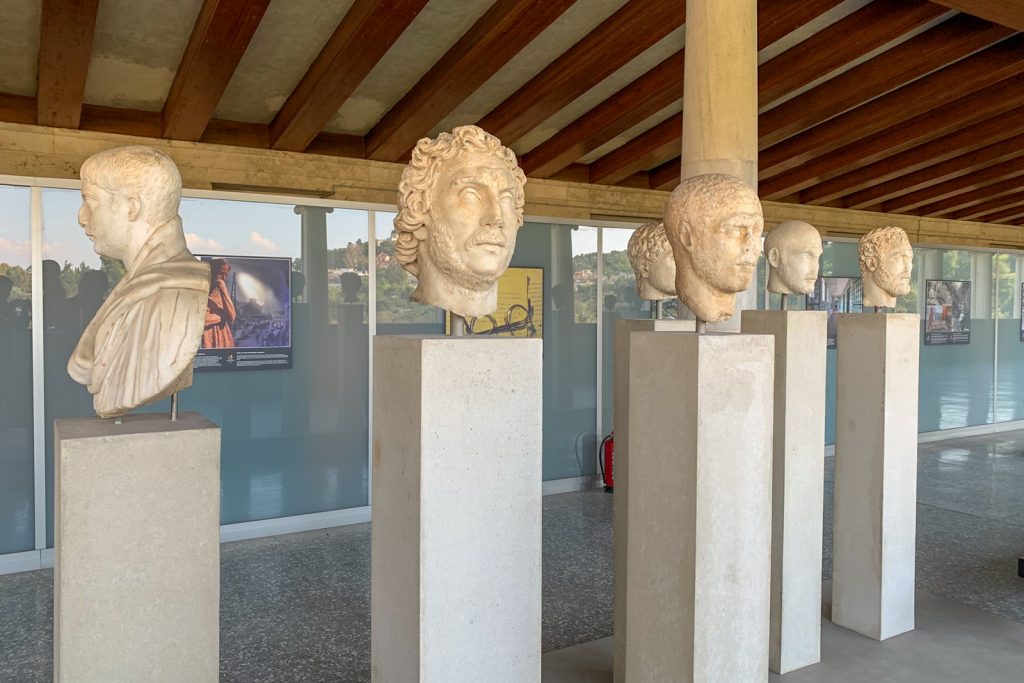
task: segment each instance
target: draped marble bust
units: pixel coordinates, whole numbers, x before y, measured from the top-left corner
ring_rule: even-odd
[[[127,271],[88,325],[68,362],[68,373],[93,395],[94,410],[99,417],[116,417],[169,396],[192,385],[192,363],[202,337],[210,279],[210,266],[197,260],[188,250],[178,211],[181,193],[181,177],[175,164],[164,153],[146,146],[130,146],[103,151],[87,159],[81,169],[83,203],[77,217],[98,254],[122,261]]]
[[[394,221],[396,236],[395,258],[405,270],[417,277],[418,283],[410,299],[424,304],[437,306],[462,316],[484,316],[497,309],[497,282],[507,268],[514,251],[517,233],[523,222],[525,175],[518,165],[515,154],[492,135],[473,125],[465,125],[441,134],[435,139],[423,138],[417,144],[399,182],[398,213]]]

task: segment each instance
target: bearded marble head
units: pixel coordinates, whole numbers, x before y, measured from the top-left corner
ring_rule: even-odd
[[[469,125],[458,127],[433,139],[423,139],[418,142],[399,184],[398,213],[394,221],[396,232],[396,258],[403,268],[418,278],[418,284],[410,299],[426,304],[438,306],[461,316],[478,316],[490,314],[497,308],[497,281],[507,268],[514,251],[517,232],[523,222],[525,173],[518,166],[515,155],[496,138],[478,127]]]
[[[634,271],[637,291],[639,299],[659,301],[676,297],[675,272],[675,262],[671,246],[666,235],[664,222],[645,224],[636,229],[631,236],[627,246],[627,254]]]
[[[676,264],[676,287],[680,300],[702,320],[713,323],[727,320],[733,316],[735,294],[748,288],[752,282],[761,250],[761,236],[764,226],[761,205],[755,190],[738,178],[723,174],[706,174],[685,179],[672,193],[665,210],[664,223]]]
[[[764,241],[764,251],[769,269],[767,288],[771,292],[783,294],[807,294],[813,291],[819,270],[819,259],[823,252],[821,237],[817,229],[809,223],[794,220],[781,223],[768,233]]]
[[[873,230],[863,236],[859,242],[859,259],[864,291],[864,306],[893,307],[898,297],[907,295],[911,289],[911,279],[913,259],[913,251],[907,235],[902,228],[891,226]]]

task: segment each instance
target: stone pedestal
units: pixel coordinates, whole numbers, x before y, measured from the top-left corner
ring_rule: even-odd
[[[837,381],[833,587],[833,622],[872,638],[882,640],[914,629],[919,339],[919,316],[912,314],[840,314],[837,338]]]
[[[771,593],[769,665],[772,671],[782,674],[820,661],[825,405],[826,364],[826,313],[814,311],[742,311],[742,332],[772,335],[775,339],[775,376],[773,446]]]
[[[529,683],[540,681],[541,630],[542,340],[512,338],[379,336],[374,339],[374,407],[371,646],[372,680],[379,683],[475,681]]]
[[[639,332],[631,334],[629,397],[629,532],[627,590],[629,611],[643,617],[627,620],[625,681],[767,681],[768,669],[774,339],[766,335]]]
[[[677,331],[694,331],[696,321],[637,319],[615,321],[614,340],[614,405],[613,428],[615,433],[614,452],[613,540],[614,546],[614,646],[614,682],[624,683],[626,648],[626,623],[630,617],[627,600],[626,589],[628,534],[628,474],[629,422],[630,335],[634,332]]]
[[[196,413],[183,413],[173,423],[165,413],[128,415],[120,425],[98,418],[63,419],[55,422],[55,468],[54,680],[69,683],[108,683],[116,681],[178,682],[217,682],[219,674],[219,600],[220,428]]]

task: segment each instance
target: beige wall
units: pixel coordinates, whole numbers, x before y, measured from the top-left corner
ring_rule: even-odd
[[[166,151],[180,167],[185,187],[195,189],[233,189],[319,196],[340,200],[393,205],[402,166],[386,162],[248,148],[175,141],[25,125],[0,123],[0,175],[76,179],[79,167],[88,156],[103,149],[126,144],[148,144]],[[826,237],[856,237],[875,227],[895,224],[905,228],[914,244],[1024,249],[1024,237],[1018,227],[779,203],[764,202],[766,221],[769,227],[789,219],[804,219],[819,228]],[[530,178],[527,184],[527,215],[585,220],[647,220],[660,217],[668,192]]]

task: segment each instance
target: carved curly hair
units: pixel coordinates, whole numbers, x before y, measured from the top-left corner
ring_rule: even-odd
[[[451,133],[442,133],[435,139],[424,138],[419,141],[412,153],[412,158],[404,170],[399,184],[398,213],[394,220],[395,234],[395,257],[405,270],[415,275],[419,274],[418,253],[419,243],[426,239],[429,228],[429,193],[437,179],[442,162],[456,156],[464,149],[474,152],[491,153],[501,158],[517,180],[514,198],[517,221],[522,224],[525,200],[524,185],[527,178],[518,165],[515,155],[511,150],[503,146],[498,138],[473,125],[456,127]]]
[[[875,259],[876,265],[880,257],[882,246],[890,243],[909,240],[905,232],[902,228],[894,226],[888,226],[870,231],[861,237],[858,244],[859,263],[861,272],[863,277],[870,270],[867,266],[868,259]]]
[[[650,263],[657,259],[667,250],[671,249],[663,222],[645,223],[635,230],[628,241],[627,250],[627,255],[634,270],[637,290],[640,291],[641,281],[647,277]]]

